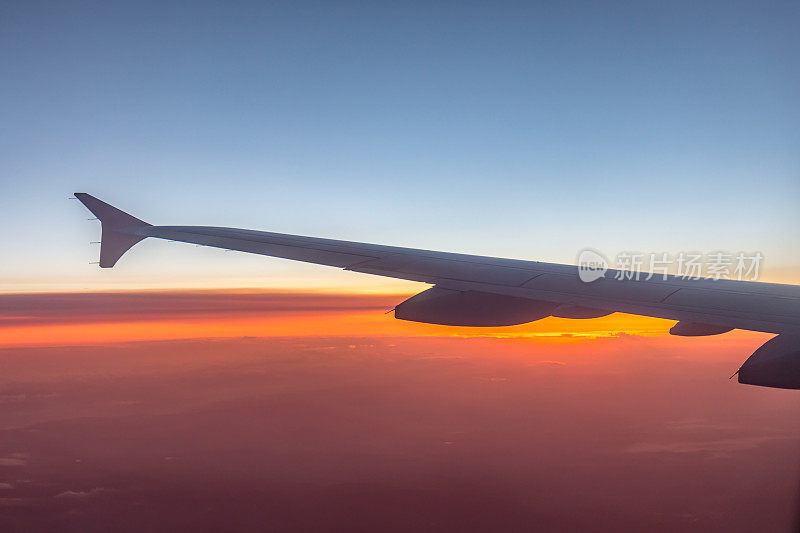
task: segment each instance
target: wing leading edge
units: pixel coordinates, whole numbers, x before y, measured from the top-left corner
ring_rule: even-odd
[[[739,382],[785,388],[800,388],[800,286],[727,280],[691,279],[670,276],[665,279],[617,279],[617,271],[610,270],[597,280],[589,283],[580,280],[576,266],[433,251],[241,229],[201,226],[157,226],[151,225],[85,193],[75,193],[76,197],[101,221],[102,231],[100,267],[111,267],[131,246],[148,237],[159,238],[337,267],[352,271],[427,283],[433,287],[399,304],[395,310],[395,318],[439,324],[478,326],[498,326],[524,323],[550,316],[584,319],[620,312],[676,320],[671,334],[690,336],[720,334],[735,328],[779,334],[750,357],[739,371]]]

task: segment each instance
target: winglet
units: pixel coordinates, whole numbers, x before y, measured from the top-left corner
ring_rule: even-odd
[[[101,248],[99,266],[103,268],[111,268],[123,254],[134,245],[146,237],[123,231],[132,228],[151,226],[151,225],[100,200],[86,193],[75,193],[75,197],[79,200],[101,221],[102,227]]]

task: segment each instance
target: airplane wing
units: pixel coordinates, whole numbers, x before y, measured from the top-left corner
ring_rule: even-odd
[[[352,271],[427,283],[433,286],[397,305],[394,311],[396,318],[427,323],[461,326],[502,326],[526,323],[550,316],[579,319],[594,318],[620,312],[679,321],[669,331],[674,335],[695,336],[719,334],[736,328],[778,334],[755,352],[739,369],[739,383],[800,390],[800,286],[727,280],[697,279],[668,276],[629,278],[610,268],[591,282],[582,281],[577,266],[424,250],[240,229],[203,226],[153,226],[85,193],[74,194],[102,223],[100,267],[111,268],[128,249],[143,239],[153,237],[332,266]]]

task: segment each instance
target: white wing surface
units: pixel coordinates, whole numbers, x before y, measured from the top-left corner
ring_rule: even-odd
[[[576,266],[423,250],[249,230],[203,226],[153,226],[85,193],[75,193],[76,197],[102,222],[100,267],[111,267],[132,246],[144,238],[153,237],[332,266],[358,272],[427,283],[433,286],[396,306],[396,318],[429,323],[463,326],[500,326],[526,323],[549,316],[580,319],[588,319],[619,312],[676,320],[670,332],[676,335],[694,336],[724,333],[735,328],[779,334],[751,356],[739,370],[739,382],[783,388],[800,388],[800,286],[767,283],[655,276],[650,279],[617,279],[617,271],[609,270],[596,280],[588,283],[581,280]]]

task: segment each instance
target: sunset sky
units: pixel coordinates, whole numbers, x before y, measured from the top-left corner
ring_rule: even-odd
[[[19,530],[93,531],[112,523],[130,528],[352,531],[528,531],[785,531],[800,525],[800,398],[796,392],[743,386],[727,378],[771,335],[741,331],[705,338],[670,337],[670,321],[617,314],[594,320],[547,319],[508,328],[455,328],[398,321],[387,311],[427,285],[266,257],[150,239],[139,243],[112,269],[98,269],[100,226],[71,193],[87,192],[153,224],[229,226],[418,248],[573,264],[587,246],[613,258],[618,252],[762,252],[761,281],[800,284],[800,5],[796,2],[527,2],[190,2],[27,2],[0,4],[0,524]]]
[[[0,263],[0,291],[241,286],[411,290],[390,281],[282,261],[160,242],[143,242],[111,272],[96,271],[98,228],[78,202],[66,200],[75,191],[86,191],[152,223],[231,226],[494,256],[573,263],[580,249],[591,246],[613,257],[617,252],[762,251],[765,280],[799,283],[800,113],[800,53],[797,3],[526,3],[512,5],[388,2],[191,3],[51,3],[11,2],[0,7],[0,184],[0,234],[6,255]]]

